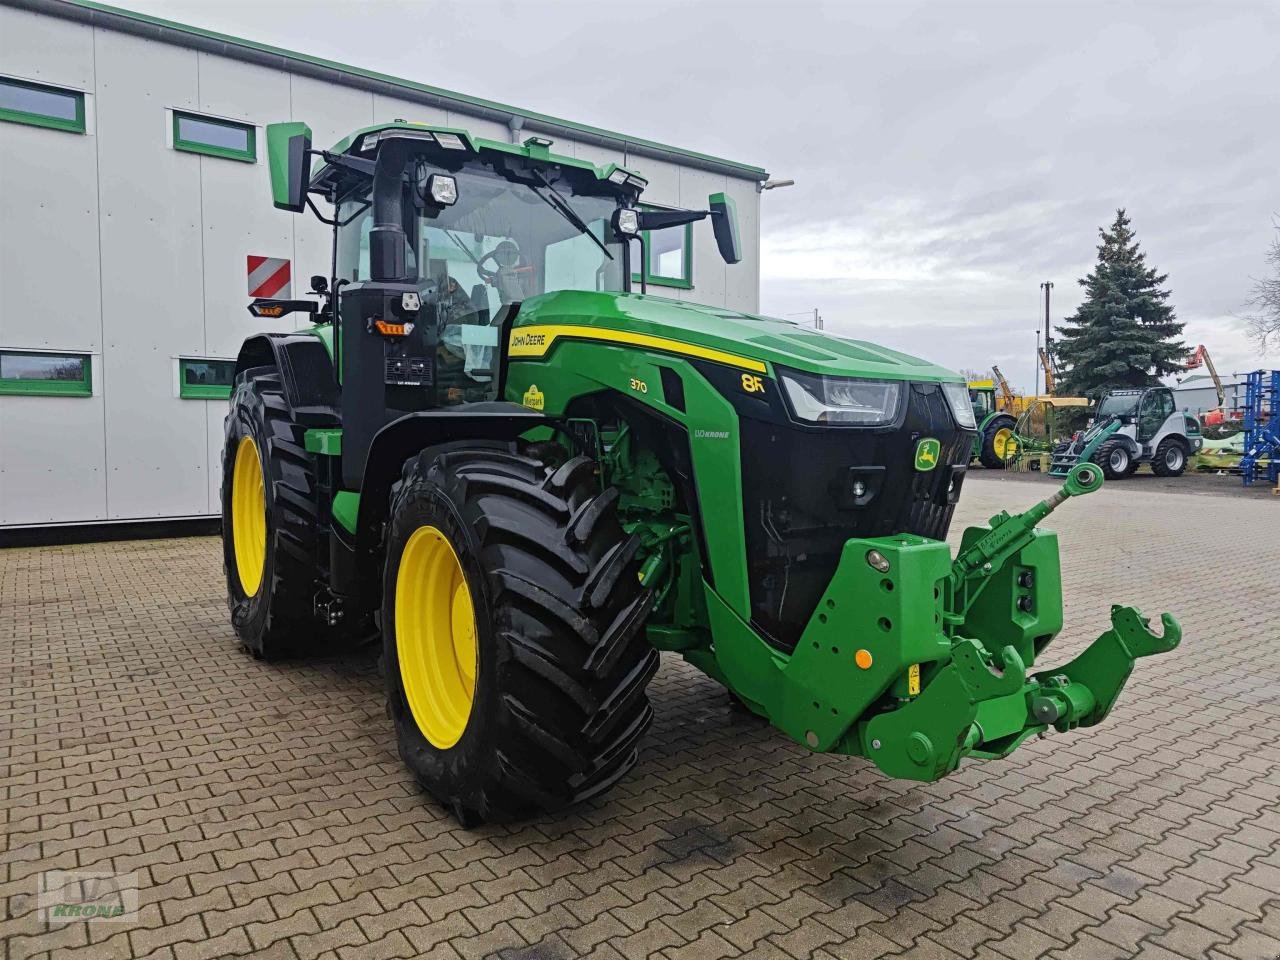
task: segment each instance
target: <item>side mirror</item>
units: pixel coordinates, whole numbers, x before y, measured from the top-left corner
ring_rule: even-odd
[[[741,245],[736,204],[732,197],[724,193],[714,193],[709,196],[708,200],[714,234],[720,254],[727,264],[735,264],[741,261]]]
[[[263,318],[279,318],[292,313],[306,313],[314,315],[318,313],[320,308],[316,302],[308,300],[287,300],[268,298],[256,298],[247,307],[252,316]]]
[[[296,213],[305,210],[311,163],[310,155],[312,131],[306,124],[299,122],[268,124],[266,128],[269,167],[274,207]]]

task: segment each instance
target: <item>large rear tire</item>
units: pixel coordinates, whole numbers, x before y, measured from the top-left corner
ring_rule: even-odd
[[[599,491],[594,463],[580,456],[558,465],[502,447],[469,447],[411,458],[392,493],[386,544],[382,620],[388,702],[403,759],[422,785],[465,826],[558,809],[604,792],[635,764],[638,741],[653,717],[645,690],[658,665],[658,654],[645,641],[643,626],[653,598],[638,580],[637,539],[624,533],[615,513],[616,491]]]
[[[1007,461],[1016,450],[1017,445],[1015,429],[1016,423],[1011,415],[999,415],[992,418],[983,429],[979,452],[979,460],[984,467],[991,469],[1004,469]]]
[[[316,468],[314,456],[305,450],[303,435],[306,429],[294,422],[277,373],[271,366],[249,370],[238,379],[224,423],[223,479],[221,492],[224,565],[233,628],[240,641],[256,658],[275,659],[300,653],[315,643],[314,601],[320,572],[316,561],[319,530],[316,501]]]

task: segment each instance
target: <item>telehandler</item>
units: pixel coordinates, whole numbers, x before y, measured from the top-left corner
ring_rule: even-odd
[[[1084,429],[1054,449],[1049,473],[1053,476],[1066,476],[1077,463],[1086,461],[1097,464],[1108,481],[1131,477],[1141,464],[1149,463],[1156,476],[1177,477],[1183,474],[1191,457],[1203,447],[1203,438],[1199,420],[1191,414],[1178,411],[1172,390],[1164,385],[1141,389],[1113,390],[1101,397],[1096,410]]]
[[[332,276],[312,278],[319,301],[254,301],[255,315],[318,314],[314,328],[249,337],[238,356],[223,459],[224,554],[232,624],[243,645],[261,659],[308,654],[335,640],[380,632],[388,703],[402,757],[418,781],[464,824],[518,817],[600,795],[628,771],[653,713],[645,692],[663,650],[678,653],[807,750],[866,756],[889,776],[931,782],[956,769],[963,757],[1005,757],[1029,736],[1096,724],[1108,714],[1138,657],[1174,648],[1181,630],[1167,613],[1159,637],[1134,607],[1113,607],[1111,628],[1068,665],[1036,673],[1031,668],[1064,624],[1056,536],[1034,525],[1065,499],[1099,487],[1098,467],[1082,463],[1055,494],[1022,515],[1001,514],[966,532],[955,560],[943,540],[964,482],[976,422],[961,377],[901,353],[749,314],[646,295],[637,257],[649,232],[709,219],[724,260],[741,258],[733,199],[713,193],[705,210],[641,210],[644,179],[633,171],[555,155],[539,137],[519,145],[473,137],[464,130],[396,121],[364,128],[321,152],[301,122],[266,128],[275,207],[315,213],[333,227]]]

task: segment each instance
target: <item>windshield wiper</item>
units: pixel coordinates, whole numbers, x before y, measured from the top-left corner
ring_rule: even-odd
[[[534,168],[532,172],[543,184],[549,192],[550,196],[544,194],[535,187],[530,187],[538,196],[551,206],[582,233],[590,237],[600,250],[612,261],[614,258],[604,243],[592,232],[587,224],[572,208],[565,199],[552,185],[539,169]]]
[[[469,259],[478,267],[481,261],[478,257],[467,248],[460,238],[447,228],[441,228],[442,230]]]

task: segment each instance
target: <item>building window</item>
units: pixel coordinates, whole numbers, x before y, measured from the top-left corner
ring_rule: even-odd
[[[91,356],[84,354],[61,354],[0,350],[0,394],[17,395],[52,395],[88,397],[92,395]]]
[[[682,227],[673,227],[656,231],[643,231],[648,260],[644,279],[649,284],[687,289],[692,289],[692,224],[687,224]],[[640,259],[640,246],[636,243],[632,248],[633,259]],[[636,284],[642,279],[638,270],[631,277]]]
[[[173,116],[173,139],[174,149],[219,157],[256,163],[256,132],[253,125],[222,120],[174,111]]]
[[[40,84],[0,77],[0,120],[15,122],[84,134],[86,129],[85,116],[85,98],[83,93]]]
[[[216,360],[192,358],[180,358],[179,363],[179,390],[181,398],[190,399],[228,399],[232,388],[236,363],[231,360]]]

